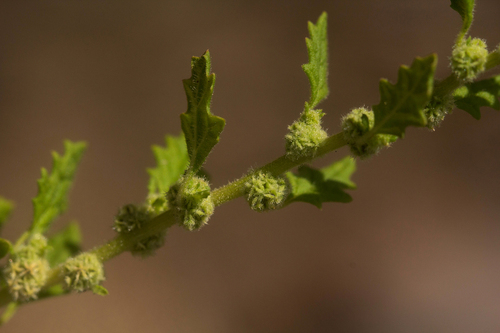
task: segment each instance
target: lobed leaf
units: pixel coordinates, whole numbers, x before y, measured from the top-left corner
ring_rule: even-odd
[[[53,151],[53,167],[50,175],[46,169],[42,168],[41,172],[42,176],[38,181],[38,195],[33,199],[34,213],[33,223],[30,229],[31,233],[44,233],[49,228],[52,221],[66,210],[67,206],[67,196],[73,180],[77,167],[86,148],[86,143],[82,142],[78,142],[64,141],[65,150],[63,157]]]
[[[155,196],[159,194],[165,194],[173,184],[174,185],[187,168],[189,161],[184,135],[182,134],[176,137],[167,135],[165,139],[166,144],[164,148],[155,144],[152,148],[157,164],[156,168],[151,168],[147,170],[150,176],[149,185],[148,183],[149,196]]]
[[[0,196],[0,228],[4,225],[11,214],[13,210],[14,206],[13,202],[6,199]]]
[[[215,74],[210,74],[211,66],[211,61],[208,49],[201,57],[192,57],[191,66],[192,76],[188,79],[183,80],[184,89],[187,97],[188,107],[187,111],[181,115],[181,126],[184,133],[190,162],[190,169],[194,174],[200,169],[213,147],[218,143],[220,134],[225,126],[225,120],[220,117],[212,115],[210,111],[210,106],[215,79]]]
[[[294,202],[304,202],[312,204],[321,209],[324,202],[339,202],[346,203],[352,201],[352,197],[343,190],[349,189],[355,189],[356,185],[349,179],[356,169],[355,160],[349,156],[331,165],[320,170],[315,169],[305,165],[299,166],[297,175],[290,172],[285,173],[291,187],[291,191],[286,200],[284,206]]]
[[[48,243],[50,249],[48,252],[46,257],[49,262],[50,266],[53,267],[67,260],[68,258],[73,257],[81,251],[81,247],[82,237],[80,229],[78,223],[74,222],[70,222],[65,228],[49,238]]]
[[[469,113],[473,117],[478,120],[481,118],[480,107],[487,106],[500,111],[500,103],[498,99],[500,96],[500,74],[491,78],[467,84],[456,90],[453,95],[456,107]]]
[[[407,126],[425,126],[427,122],[423,109],[431,98],[432,94],[434,79],[434,74],[437,62],[437,58],[434,54],[424,58],[416,58],[410,67],[405,66],[401,66],[398,72],[398,80],[395,85],[391,84],[385,79],[380,80],[380,87],[381,100],[379,104],[373,106],[375,120],[375,124],[373,128],[369,133],[370,135],[383,133],[395,135],[399,137],[403,137]]]
[[[473,19],[473,13],[475,2],[474,0],[451,0],[451,5],[449,6],[461,15],[463,24],[459,36],[459,41],[463,38],[468,31],[472,23]]]
[[[323,11],[315,26],[312,22],[308,22],[308,29],[310,34],[310,38],[306,38],[306,43],[310,62],[301,66],[308,77],[311,89],[311,96],[309,102],[306,103],[306,109],[312,109],[328,96],[329,92],[328,83],[328,49],[327,26],[327,13]]]

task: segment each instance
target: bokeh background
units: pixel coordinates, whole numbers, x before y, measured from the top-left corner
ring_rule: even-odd
[[[438,77],[449,75],[447,58],[462,21],[445,0],[312,1],[123,1],[23,1],[0,1],[0,194],[16,202],[16,210],[3,235],[14,240],[29,226],[40,166],[51,167],[50,150],[62,151],[62,139],[86,140],[91,145],[81,164],[71,196],[70,210],[52,227],[56,231],[73,218],[81,222],[86,250],[115,236],[110,223],[121,204],[143,201],[148,177],[144,168],[155,165],[150,145],[163,143],[165,133],[180,134],[179,114],[187,108],[181,80],[190,76],[190,57],[210,49],[217,79],[211,111],[228,121],[220,141],[206,163],[215,188],[284,153],[286,127],[297,118],[308,95],[308,82],[300,66],[308,60],[304,40],[307,20],[315,20],[324,9],[329,15],[330,71],[330,97],[321,106],[327,114],[323,122],[331,135],[339,130],[340,117],[356,106],[378,104],[378,81],[382,76],[395,81],[398,66],[436,51],[439,57]],[[166,245],[152,258],[143,261],[126,253],[106,263],[107,287],[111,294],[103,298],[89,293],[56,298],[24,306],[2,332],[487,332],[500,332],[500,113],[486,108],[480,121],[457,109],[436,132],[410,127],[405,138],[373,159],[359,162],[354,179],[358,186],[351,204],[326,204],[321,211],[308,204],[294,204],[285,210],[261,214],[251,211],[242,198],[219,207],[208,226],[194,234],[175,227],[169,231]],[[492,48],[500,42],[500,3],[496,0],[478,0],[472,34],[486,39]],[[320,167],[349,154],[345,148],[314,163]]]

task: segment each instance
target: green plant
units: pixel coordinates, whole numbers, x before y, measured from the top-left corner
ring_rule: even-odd
[[[251,205],[258,210],[284,207],[295,201],[308,202],[320,207],[325,202],[347,202],[352,200],[345,190],[355,188],[349,177],[354,171],[354,161],[348,158],[318,171],[303,164],[347,144],[356,155],[367,157],[403,135],[407,126],[427,126],[434,128],[451,109],[453,104],[478,117],[480,106],[485,105],[498,108],[499,82],[498,77],[470,83],[479,72],[499,65],[499,50],[486,54],[476,42],[470,52],[464,37],[470,24],[472,9],[471,2],[457,2],[451,3],[464,18],[464,25],[453,56],[453,75],[439,83],[434,80],[436,57],[417,58],[410,68],[402,67],[396,86],[382,80],[380,88],[382,97],[380,104],[373,107],[373,111],[356,109],[344,118],[344,132],[328,137],[320,124],[322,111],[314,108],[328,95],[326,58],[326,14],[322,15],[316,25],[310,24],[311,38],[308,43],[310,62],[304,67],[311,84],[311,97],[298,121],[291,125],[286,140],[286,154],[267,165],[224,187],[212,191],[202,172],[202,164],[217,141],[224,126],[222,119],[211,114],[209,109],[215,77],[210,72],[210,54],[192,60],[192,77],[184,82],[189,105],[188,111],[180,117],[185,138],[168,138],[166,148],[156,147],[154,151],[159,166],[151,171],[150,193],[144,205],[120,211],[115,222],[115,228],[120,235],[109,243],[90,251],[93,276],[100,276],[100,269],[95,259],[105,261],[125,251],[133,251],[142,255],[149,254],[161,244],[166,229],[179,222],[190,230],[198,229],[205,224],[216,206],[240,196],[247,195]],[[42,251],[27,251],[47,231],[52,221],[65,209],[67,192],[76,167],[84,149],[84,144],[74,144],[67,142],[64,157],[54,155],[54,166],[51,173],[43,172],[38,195],[35,200],[35,214],[32,227],[12,247],[6,240],[2,244],[5,253],[10,252],[11,260],[4,270],[7,286],[13,271],[11,263],[23,265],[25,281],[14,276],[10,280],[12,285],[3,289],[3,305],[10,301],[9,310],[25,301],[64,294],[72,290],[79,291],[91,289],[100,294],[105,293],[97,285],[103,278],[97,278],[86,287],[75,283],[75,267],[82,271],[81,275],[87,274],[86,264],[72,265],[78,250],[78,230],[74,227],[49,239],[46,243],[52,248]],[[5,203],[0,216],[9,215],[11,204]],[[285,189],[280,177],[285,173],[288,185]],[[286,171],[300,165],[298,174]],[[21,297],[15,295],[20,290],[26,290]],[[47,270],[46,260],[52,269]],[[25,256],[31,261],[23,262]],[[128,214],[134,218],[123,218]]]

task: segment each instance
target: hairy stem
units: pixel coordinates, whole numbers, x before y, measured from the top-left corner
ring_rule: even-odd
[[[260,168],[255,170],[239,179],[222,187],[217,189],[212,192],[212,197],[216,206],[222,205],[224,203],[234,199],[244,194],[245,184],[252,176],[254,174],[259,171],[268,172],[275,176],[278,176],[295,167],[311,161],[339,148],[343,147],[346,143],[344,139],[343,131],[325,139],[316,152],[315,156],[309,157],[304,157],[292,160],[285,155],[280,157]]]

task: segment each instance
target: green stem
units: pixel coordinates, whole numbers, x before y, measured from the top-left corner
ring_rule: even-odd
[[[311,161],[312,160],[320,157],[330,152],[340,148],[347,144],[344,139],[344,134],[341,132],[325,139],[318,149],[313,157],[303,157],[299,159],[293,160],[284,155],[278,158],[262,167],[257,169],[250,173],[235,181],[213,191],[212,194],[212,198],[216,206],[220,206],[224,203],[237,198],[244,194],[245,184],[252,176],[254,174],[259,171],[268,172],[275,176],[278,176],[295,167]]]

